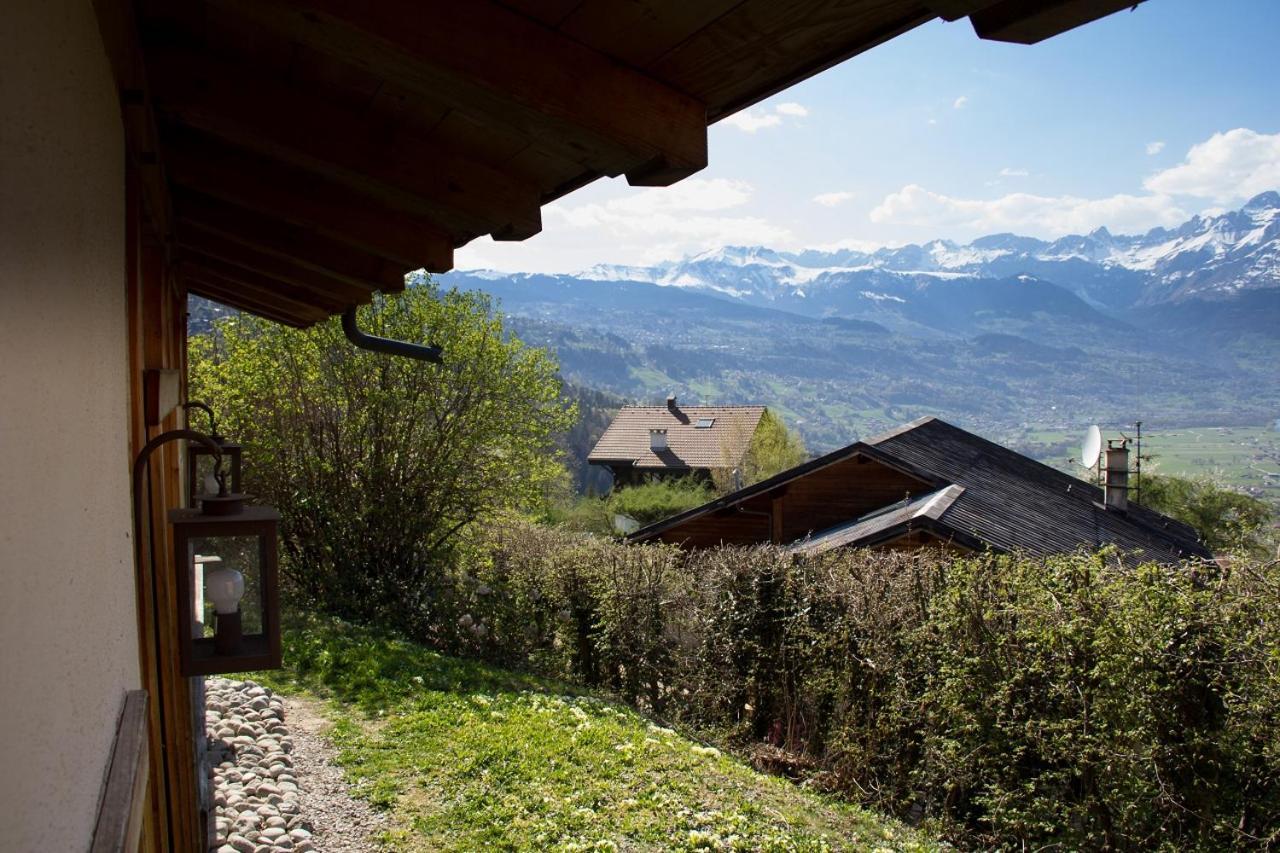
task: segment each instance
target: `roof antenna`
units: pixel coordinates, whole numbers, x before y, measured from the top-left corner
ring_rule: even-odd
[[[356,309],[353,305],[342,314],[342,328],[347,339],[356,347],[376,352],[436,363],[442,363],[442,348],[436,345],[425,345],[370,335],[359,329],[357,325]]]

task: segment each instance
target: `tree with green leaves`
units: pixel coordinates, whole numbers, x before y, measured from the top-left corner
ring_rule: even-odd
[[[442,346],[444,363],[434,364],[355,349],[345,338],[336,319],[299,331],[242,314],[218,321],[212,334],[191,340],[191,396],[206,399],[217,412],[224,432],[245,444],[245,489],[281,509],[284,569],[292,591],[302,602],[356,618],[389,618],[420,636],[430,632],[432,603],[446,586],[464,531],[510,509],[538,509],[550,484],[565,474],[554,439],[574,422],[573,407],[563,399],[554,357],[507,334],[487,295],[440,290],[423,280],[400,295],[377,298],[357,315],[362,328],[375,335]]]
[[[747,449],[740,462],[726,459],[725,463],[712,471],[712,477],[717,491],[723,494],[761,481],[802,463],[810,457],[799,435],[787,427],[780,417],[766,409],[752,434],[740,441],[728,441],[724,443],[725,450],[746,445]]]
[[[1140,497],[1143,505],[1191,525],[1199,532],[1206,546],[1216,553],[1237,550],[1256,552],[1275,551],[1275,544],[1266,544],[1274,512],[1265,502],[1234,490],[1206,476],[1191,478],[1160,474],[1143,474]]]

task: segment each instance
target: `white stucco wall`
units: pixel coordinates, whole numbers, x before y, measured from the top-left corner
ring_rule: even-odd
[[[129,503],[127,324],[125,298],[123,133],[111,75],[90,0],[19,0],[5,3],[0,35],[0,393],[0,757],[0,850],[79,851],[88,846],[123,694],[140,685]]]

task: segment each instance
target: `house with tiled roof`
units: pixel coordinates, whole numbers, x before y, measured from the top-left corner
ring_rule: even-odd
[[[693,548],[730,544],[776,543],[806,554],[851,547],[910,549],[933,545],[960,552],[1017,552],[1041,556],[1114,546],[1126,564],[1212,557],[1192,527],[1128,500],[1127,448],[1108,449],[1104,486],[1095,486],[931,416],[882,435],[853,444],[639,530],[628,538],[634,542],[665,542]]]
[[[762,406],[680,406],[675,396],[670,396],[664,406],[626,406],[619,411],[588,456],[588,463],[605,467],[612,472],[615,485],[630,485],[655,477],[709,477],[714,469],[733,470],[741,465],[767,407]]]

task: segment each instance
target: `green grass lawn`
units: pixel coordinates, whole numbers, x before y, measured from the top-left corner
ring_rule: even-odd
[[[736,758],[656,724],[630,708],[562,684],[441,655],[395,637],[326,620],[307,619],[285,631],[285,670],[260,675],[260,680],[277,691],[326,701],[341,761],[357,793],[391,812],[392,828],[383,840],[390,849],[417,850],[924,850],[942,847],[892,821],[751,769]]]

